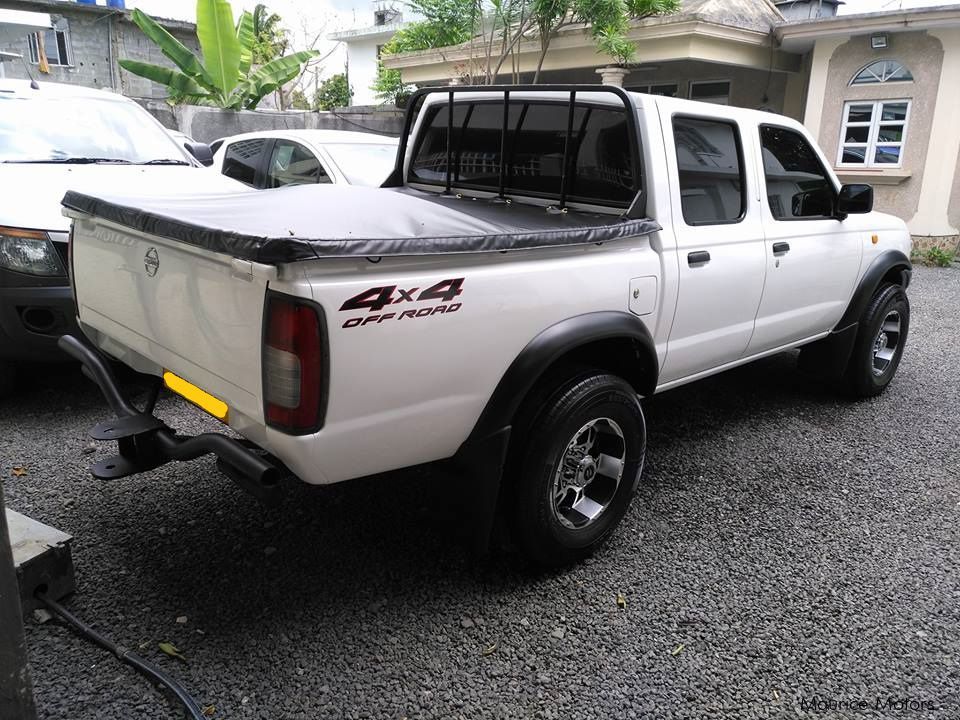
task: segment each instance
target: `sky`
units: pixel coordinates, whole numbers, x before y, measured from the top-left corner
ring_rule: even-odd
[[[328,76],[343,70],[346,58],[342,45],[325,39],[328,33],[355,27],[365,27],[373,24],[373,0],[261,0],[273,11],[278,13],[284,20],[284,25],[291,31],[294,48],[306,47],[319,34],[323,37],[316,47],[323,53],[331,52],[320,70],[320,76]],[[127,7],[138,7],[145,12],[155,16],[195,21],[196,0],[127,0]],[[845,0],[845,5],[841,6],[841,13],[846,14],[872,12],[948,4],[959,0]],[[252,10],[258,0],[232,0],[232,6],[237,13],[242,9]],[[395,4],[402,8],[403,0],[398,0]]]

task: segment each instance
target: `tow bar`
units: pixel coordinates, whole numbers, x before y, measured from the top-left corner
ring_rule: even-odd
[[[195,436],[180,436],[152,413],[152,400],[145,411],[140,411],[124,396],[106,359],[96,350],[79,338],[65,334],[58,339],[58,347],[81,363],[84,374],[97,384],[117,418],[100,423],[88,433],[97,441],[117,441],[119,453],[91,466],[91,474],[100,479],[116,479],[151,470],[171,461],[188,461],[210,453],[218,457],[218,466],[222,472],[264,504],[273,506],[279,503],[281,471],[264,457],[238,441],[217,433],[205,433]]]

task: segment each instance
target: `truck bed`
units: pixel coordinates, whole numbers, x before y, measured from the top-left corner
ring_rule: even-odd
[[[70,190],[63,199],[63,206],[128,228],[238,258],[266,264],[279,264],[328,257],[367,257],[489,252],[597,243],[649,234],[661,228],[651,219],[627,219],[614,215],[579,211],[549,212],[540,206],[438,195],[409,188],[391,189],[328,185],[324,186],[298,186],[256,193],[210,193],[197,196],[128,196],[117,194],[90,195]]]

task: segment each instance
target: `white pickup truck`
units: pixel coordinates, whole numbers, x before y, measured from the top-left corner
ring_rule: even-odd
[[[902,220],[872,211],[871,187],[840,184],[803,126],[779,115],[630,93],[604,85],[426,89],[412,99],[394,173],[382,188],[300,186],[254,195],[214,194],[191,198],[66,194],[66,214],[73,219],[72,272],[79,322],[88,340],[64,336],[60,345],[83,362],[119,416],[94,428],[94,438],[120,440],[120,453],[92,469],[100,477],[116,477],[213,452],[228,476],[266,498],[281,465],[308,483],[325,484],[449,458],[458,465],[479,540],[487,538],[497,516],[523,554],[547,566],[571,562],[591,552],[623,519],[642,473],[646,432],[640,399],[774,353],[802,346],[801,361],[859,397],[877,395],[893,380],[909,326],[910,237]],[[157,379],[232,427],[247,443],[214,432],[186,439],[122,397],[101,352]]]

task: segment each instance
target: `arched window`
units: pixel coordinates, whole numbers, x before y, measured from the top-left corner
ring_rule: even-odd
[[[890,82],[910,82],[914,80],[910,71],[902,64],[895,60],[880,60],[871,63],[860,70],[852,79],[850,85],[859,85],[876,84]]]

